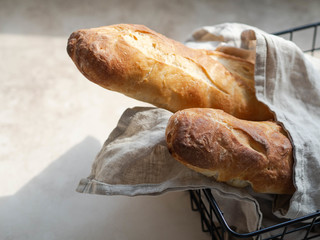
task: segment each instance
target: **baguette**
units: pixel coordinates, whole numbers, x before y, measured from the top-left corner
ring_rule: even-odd
[[[241,58],[216,51],[193,49],[166,37],[141,25],[120,24],[103,27],[79,30],[71,34],[68,40],[67,52],[81,73],[91,81],[109,90],[116,91],[138,100],[146,102],[173,112],[184,109],[197,107],[221,109],[228,113],[241,119],[256,120],[263,120],[272,119],[273,115],[266,105],[258,101],[255,95],[254,80],[254,64]]]
[[[212,177],[218,181],[227,183],[233,186],[240,187],[251,185],[254,191],[262,193],[283,194],[292,194],[295,190],[292,177],[293,169],[292,146],[286,134],[279,125],[274,122],[268,121],[256,122],[238,119],[220,110],[200,108],[194,108],[176,112],[169,120],[166,131],[166,139],[169,151],[175,159],[190,168],[209,177]]]

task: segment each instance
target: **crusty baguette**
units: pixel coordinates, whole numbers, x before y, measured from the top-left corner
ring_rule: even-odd
[[[265,105],[256,99],[254,85],[254,64],[243,59],[216,51],[199,50],[189,48],[182,44],[166,37],[141,25],[120,24],[97,28],[80,30],[72,33],[68,41],[67,52],[81,72],[91,81],[107,89],[119,92],[136,99],[150,103],[158,107],[164,108],[173,112],[192,107],[213,108],[220,109],[241,119],[258,120],[265,120],[273,118],[273,115]]]
[[[268,121],[254,122],[252,121],[240,120],[220,110],[200,108],[194,108],[176,112],[170,119],[166,131],[166,139],[169,150],[173,157],[188,167],[209,177],[213,177],[218,181],[225,182],[234,186],[240,187],[251,185],[254,191],[263,193],[284,194],[292,194],[295,190],[292,177],[293,171],[292,146],[286,134],[279,125],[274,122]]]

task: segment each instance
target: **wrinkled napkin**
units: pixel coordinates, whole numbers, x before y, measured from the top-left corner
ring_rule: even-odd
[[[283,38],[266,33],[256,28],[241,24],[221,24],[221,25],[210,27],[205,27],[200,30],[195,32],[189,40],[190,44],[197,48],[203,43],[212,47],[216,47],[216,43],[222,40],[225,46],[230,46],[255,51],[255,83],[256,95],[259,100],[267,105],[275,113],[277,121],[284,126],[291,138],[294,148],[294,180],[297,190],[292,197],[278,195],[274,207],[274,212],[278,217],[295,218],[320,210],[320,131],[320,60],[305,54],[293,42],[285,40]]]
[[[166,145],[165,136],[165,130],[169,119],[172,113],[164,109],[156,108],[135,107],[127,109],[120,118],[116,128],[112,131],[95,160],[93,164],[90,176],[81,180],[79,185],[77,191],[83,193],[89,193],[107,195],[124,195],[128,196],[147,195],[156,195],[171,191],[181,191],[195,189],[211,188],[217,199],[229,199],[228,203],[228,207],[225,212],[230,212],[229,224],[240,232],[254,231],[261,225],[262,215],[259,209],[259,203],[244,189],[236,189],[225,184],[217,182],[209,178],[186,167],[171,157]],[[243,221],[239,222],[235,219],[231,217],[236,209],[238,215]]]
[[[90,176],[81,180],[77,188],[77,192],[108,195],[124,195],[128,196],[161,194],[170,191],[179,191],[192,189],[211,188],[216,199],[227,199],[218,203],[224,212],[224,216],[230,216],[227,223],[239,232],[249,232],[259,229],[264,223],[263,215],[267,215],[271,212],[277,217],[295,218],[315,211],[320,208],[320,192],[319,188],[320,178],[319,169],[320,159],[320,77],[318,60],[305,55],[295,44],[247,25],[227,23],[215,26],[204,27],[195,31],[184,44],[194,48],[218,49],[231,52],[236,48],[242,49],[247,58],[256,62],[255,75],[256,94],[258,99],[268,105],[275,114],[277,121],[285,127],[291,138],[294,148],[294,180],[297,191],[291,196],[277,196],[266,194],[254,194],[250,188],[234,188],[223,183],[218,183],[213,180],[191,170],[174,160],[168,152],[165,141],[165,130],[168,120],[172,113],[160,108],[143,108],[139,107],[125,110],[118,124],[107,139],[93,164]],[[237,218],[233,217],[237,208]]]

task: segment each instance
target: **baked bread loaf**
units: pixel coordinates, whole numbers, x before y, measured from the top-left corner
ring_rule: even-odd
[[[200,108],[196,108],[179,111],[172,115],[168,123],[166,131],[166,139],[169,150],[173,157],[181,163],[194,170],[207,176],[215,178],[217,181],[224,182],[237,187],[243,187],[251,184],[254,191],[262,193],[283,194],[292,194],[295,190],[292,177],[293,171],[292,146],[286,134],[279,125],[274,122],[268,121],[255,122],[238,119],[220,110]]]
[[[83,75],[93,82],[107,89],[119,92],[128,96],[174,112],[188,108],[196,107],[221,109],[228,113],[241,119],[258,120],[272,119],[273,115],[267,106],[257,100],[254,87],[254,64],[241,58],[216,51],[193,49],[153,31],[146,27],[141,25],[120,24],[110,26],[80,30],[72,33],[68,41],[67,52]]]

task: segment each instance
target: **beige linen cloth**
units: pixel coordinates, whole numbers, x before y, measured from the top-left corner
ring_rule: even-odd
[[[169,117],[173,114],[163,109],[155,108],[136,107],[131,109],[127,109],[121,117],[116,128],[112,131],[95,160],[89,177],[81,180],[77,192],[107,195],[124,195],[128,196],[147,195],[157,195],[169,191],[180,191],[192,189],[212,188],[217,201],[224,203],[228,198],[228,211],[232,211],[232,214],[226,214],[230,225],[235,227],[237,231],[242,232],[253,231],[261,226],[262,215],[260,211],[258,202],[244,189],[235,189],[227,185],[218,183],[204,176],[189,169],[172,158],[167,148],[165,140],[165,131]],[[235,210],[242,221],[235,221],[232,217]]]
[[[297,190],[291,198],[278,196],[275,203],[274,212],[279,217],[293,218],[300,217],[320,209],[320,176],[319,172],[320,168],[320,60],[305,54],[292,42],[283,39],[283,38],[268,34],[256,28],[247,25],[232,23],[220,24],[222,25],[204,27],[195,32],[187,42],[190,47],[201,48],[202,43],[209,49],[215,49],[217,44],[222,41],[224,46],[230,46],[250,50],[255,52],[255,83],[256,95],[258,99],[268,105],[275,114],[277,121],[281,123],[289,133],[294,147],[294,158],[295,162],[294,175],[294,180]]]
[[[248,232],[256,230],[264,224],[261,209],[267,209],[265,216],[271,212],[278,217],[295,218],[315,211],[320,209],[320,192],[319,188],[320,178],[319,170],[320,158],[320,65],[317,60],[307,56],[297,47],[292,43],[247,25],[228,23],[215,26],[204,27],[194,32],[190,38],[186,41],[186,45],[196,48],[216,49],[217,45],[221,49],[243,48],[245,54],[252,53],[256,60],[255,77],[256,94],[259,100],[267,104],[275,114],[277,119],[290,134],[294,148],[294,158],[295,162],[294,179],[297,190],[293,196],[288,197],[263,194],[254,194],[250,188],[239,189],[217,182],[187,168],[173,159],[166,148],[165,137],[165,130],[167,122],[172,113],[158,108],[136,108],[125,110],[117,126],[106,141],[93,163],[90,176],[81,180],[77,189],[78,192],[95,194],[132,196],[141,195],[155,195],[170,191],[178,191],[203,188],[211,188],[227,218],[229,225],[234,227],[237,232]],[[237,217],[233,216],[237,208]]]

